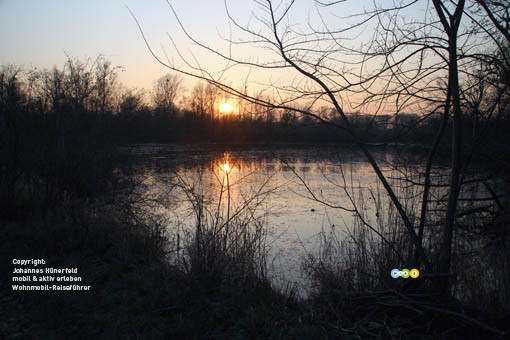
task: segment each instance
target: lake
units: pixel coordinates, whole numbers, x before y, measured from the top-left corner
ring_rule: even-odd
[[[196,219],[188,196],[175,186],[176,177],[180,184],[200,193],[204,198],[203,202],[211,217],[218,211],[219,196],[222,195],[222,212],[224,216],[228,193],[232,212],[256,194],[256,216],[263,219],[268,232],[267,243],[270,248],[270,270],[275,280],[288,281],[302,285],[307,285],[301,270],[302,259],[307,254],[316,252],[319,245],[318,236],[333,229],[347,236],[350,227],[354,224],[353,200],[357,201],[358,207],[363,210],[367,222],[376,221],[378,212],[387,201],[372,169],[360,152],[348,147],[308,147],[252,148],[246,149],[232,148],[225,151],[214,145],[184,146],[153,144],[124,146],[130,154],[143,184],[141,188],[145,196],[161,203],[150,209],[166,217],[170,226],[179,226],[180,231],[195,227]],[[402,161],[401,154],[376,149],[374,153],[390,178],[401,176],[391,165]],[[414,165],[421,162],[417,156],[413,158]],[[409,156],[404,160],[409,163]]]
[[[153,144],[123,146],[123,150],[130,155],[140,183],[138,190],[150,204],[146,204],[146,208],[164,218],[171,234],[182,234],[194,229],[197,219],[197,209],[201,209],[204,223],[224,223],[231,218],[247,214],[255,221],[262,224],[267,233],[268,261],[269,273],[275,283],[282,286],[293,283],[303,295],[310,284],[301,269],[302,260],[309,254],[316,255],[319,250],[321,236],[334,230],[342,238],[348,237],[350,229],[355,223],[354,202],[368,224],[378,225],[381,216],[388,212],[390,205],[382,187],[368,163],[360,152],[348,147],[282,147],[270,149],[264,148],[222,148],[214,145],[184,146]],[[400,183],[403,177],[420,181],[419,171],[423,169],[422,155],[418,153],[374,150],[374,154],[385,174],[394,183]],[[412,186],[399,186],[398,194],[402,197],[419,197],[419,188]],[[447,178],[445,167],[437,166],[435,180],[444,182]],[[419,200],[413,199],[407,209],[416,209]],[[432,190],[432,197],[439,197],[442,189]]]

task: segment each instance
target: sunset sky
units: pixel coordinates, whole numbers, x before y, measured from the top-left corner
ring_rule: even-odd
[[[100,54],[105,55],[113,64],[122,66],[124,70],[119,78],[126,86],[150,88],[154,80],[168,72],[163,66],[159,65],[149,53],[141,37],[137,27],[126,6],[130,8],[137,17],[153,48],[163,56],[163,46],[169,58],[176,57],[167,33],[172,36],[183,50],[190,48],[189,42],[184,39],[166,1],[162,0],[139,1],[135,0],[98,0],[76,1],[50,0],[0,0],[0,41],[1,47],[0,64],[12,63],[28,67],[49,68],[54,65],[61,66],[65,63],[66,57],[65,53],[80,59],[93,58]],[[220,35],[228,34],[228,27],[223,0],[204,0],[186,1],[178,0],[172,2],[182,21],[200,40],[212,46],[222,47]],[[239,18],[247,20],[254,6],[253,1],[229,1],[229,9]],[[202,58],[204,66],[208,67],[206,58]],[[307,12],[306,7],[301,7],[304,16]]]
[[[173,60],[178,67],[185,67],[168,36],[172,37],[180,50],[187,59],[216,75],[227,64],[213,55],[197,48],[184,35],[165,0],[102,0],[73,1],[53,0],[0,0],[0,64],[11,63],[27,67],[50,68],[54,65],[62,67],[66,60],[66,53],[81,60],[102,54],[114,64],[124,68],[118,77],[125,86],[150,89],[156,79],[170,71],[158,63],[149,52],[127,7],[134,13],[155,53],[163,59]],[[239,32],[229,24],[223,0],[173,0],[172,4],[185,28],[201,42],[215,49],[228,53],[230,45],[221,37],[228,37],[231,32],[234,39],[238,37]],[[293,29],[299,32],[309,30],[308,23],[318,28],[323,25],[321,20],[335,28],[344,27],[350,21],[340,18],[363,10],[365,5],[356,0],[342,5],[341,11],[319,9],[314,1],[297,1],[289,14]],[[236,69],[226,73],[222,80],[236,87],[243,85],[242,80],[249,76],[251,81],[248,85],[255,89],[260,83],[282,83],[294,86],[306,87],[293,71],[257,71]],[[230,13],[242,24],[256,22],[252,15],[265,16],[264,11],[252,0],[228,0],[227,4]],[[265,49],[241,45],[233,48],[233,54],[242,59],[260,63],[279,58]],[[364,27],[352,41],[357,43],[371,37],[370,29]],[[194,79],[184,77],[186,88],[190,89],[196,83]],[[264,34],[263,25],[253,25]],[[420,3],[413,11],[419,10],[426,2]],[[340,67],[338,62],[334,67]]]

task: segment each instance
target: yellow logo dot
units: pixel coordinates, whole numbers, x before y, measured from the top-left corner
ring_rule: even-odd
[[[418,278],[419,276],[419,270],[417,269],[411,269],[410,274],[411,277],[414,278]]]

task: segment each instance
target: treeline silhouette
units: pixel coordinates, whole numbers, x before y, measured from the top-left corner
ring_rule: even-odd
[[[70,57],[62,68],[54,67],[50,70],[39,70],[35,68],[27,70],[15,65],[1,66],[1,91],[2,129],[11,131],[2,137],[10,140],[10,146],[25,133],[51,135],[55,144],[65,145],[67,139],[87,138],[89,143],[105,142],[116,143],[180,143],[207,142],[236,144],[241,143],[327,143],[350,142],[350,135],[342,130],[343,122],[335,116],[333,110],[325,107],[319,108],[312,112],[339,126],[321,124],[316,118],[239,101],[235,113],[219,113],[219,104],[229,97],[209,84],[197,84],[186,97],[179,76],[167,75],[156,81],[152,90],[148,91],[125,88],[117,78],[119,68],[101,56],[94,60],[81,61]],[[367,143],[425,143],[440,125],[440,117],[432,115],[426,118],[417,114],[407,113],[370,115],[351,113],[350,117],[353,128],[361,133]],[[509,126],[506,119],[503,126]]]

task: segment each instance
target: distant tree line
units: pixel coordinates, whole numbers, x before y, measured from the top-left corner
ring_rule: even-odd
[[[312,117],[298,115],[294,112],[270,108],[244,101],[238,101],[236,110],[232,113],[220,113],[219,104],[229,98],[212,84],[198,83],[187,96],[180,77],[175,74],[167,74],[156,81],[151,91],[123,87],[118,78],[119,67],[100,56],[94,60],[81,61],[70,57],[62,68],[54,67],[49,70],[27,69],[14,65],[3,65],[0,72],[1,90],[2,130],[11,130],[2,136],[2,152],[14,152],[22,131],[37,130],[39,134],[53,134],[56,143],[63,147],[70,135],[81,135],[91,141],[107,141],[111,143],[144,143],[148,142],[167,143],[212,142],[221,143],[328,143],[349,142],[349,136]],[[417,113],[398,113],[373,115],[350,113],[353,129],[369,143],[423,143],[439,128],[440,116],[429,115],[425,118]],[[493,127],[495,136],[508,136],[508,115],[499,115]],[[334,116],[334,110],[326,107],[316,108],[317,115],[333,123],[341,118]],[[464,123],[474,129],[480,117],[476,113],[476,108],[470,108],[473,117]]]

